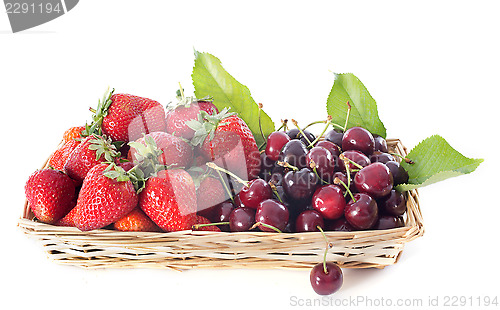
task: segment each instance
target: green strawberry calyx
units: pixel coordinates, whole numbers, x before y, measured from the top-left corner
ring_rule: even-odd
[[[104,136],[100,136],[96,134],[92,134],[89,140],[90,144],[87,149],[95,151],[97,161],[103,156],[107,162],[113,162],[115,158],[120,156],[122,154],[116,149],[120,146],[112,142],[111,138],[107,138]]]
[[[198,115],[198,120],[192,120],[186,121],[186,125],[195,131],[194,135],[190,142],[194,146],[200,145],[205,141],[208,136],[211,141],[214,137],[216,128],[221,124],[221,121],[237,113],[233,112],[229,112],[229,108],[225,108],[217,114],[211,115],[205,111],[201,110]]]
[[[98,105],[96,109],[90,108],[90,111],[93,113],[91,125],[86,124],[84,129],[81,134],[83,138],[93,134],[102,135],[102,125],[103,119],[107,116],[109,108],[113,102],[111,98],[112,98],[115,90],[114,88],[110,91],[109,87],[103,96],[102,100],[98,100]]]

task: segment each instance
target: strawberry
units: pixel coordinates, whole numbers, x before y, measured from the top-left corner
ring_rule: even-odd
[[[77,127],[72,127],[65,131],[63,135],[63,140],[66,142],[71,141],[77,139],[81,139],[82,137],[82,133],[85,129],[85,126],[75,126]]]
[[[33,173],[29,178],[25,186],[26,197],[30,207],[37,219],[44,223],[53,224],[69,212],[75,206],[75,186],[73,180],[61,171],[50,169],[42,169]]]
[[[82,231],[87,231],[104,227],[120,219],[129,213],[137,206],[138,200],[138,196],[132,183],[126,172],[122,169],[114,164],[101,163],[95,166],[89,171],[84,180],[77,202],[74,218],[75,226]]]
[[[71,139],[66,142],[55,151],[54,152],[51,156],[49,160],[48,164],[55,169],[60,170],[64,170],[64,167],[68,159],[71,154],[81,142],[74,140]]]
[[[136,148],[140,148],[139,143],[148,148],[147,139],[149,137],[153,138],[157,148],[163,152],[158,157],[159,163],[166,166],[188,168],[193,163],[193,149],[189,144],[180,138],[164,132],[152,132],[139,139],[134,142],[128,144],[131,146],[128,155],[128,160],[137,163],[138,159]]]
[[[94,112],[93,121],[91,125],[86,127],[84,135],[89,135],[93,133],[104,134],[108,136],[114,141],[121,141],[126,142],[133,141],[148,133],[158,131],[165,131],[165,112],[163,107],[159,102],[150,99],[127,94],[114,94],[114,90],[105,94],[103,100],[100,100],[97,109],[92,111]]]
[[[196,228],[196,230],[201,231],[208,231],[221,232],[220,228],[215,225],[210,225],[212,226],[204,226]],[[206,218],[202,216],[196,216],[196,224],[211,224],[212,222]]]
[[[189,121],[188,125],[195,130],[195,134],[191,142],[194,146],[200,145],[200,153],[209,160],[213,161],[219,166],[234,173],[243,179],[247,180],[256,178],[260,171],[261,160],[259,151],[252,133],[246,123],[240,118],[232,113],[228,113],[228,109],[225,109],[218,114],[214,115],[209,115],[204,112],[200,112],[200,117],[198,121]]]
[[[144,189],[139,193],[139,206],[162,230],[171,232],[191,229],[192,225],[196,223],[196,212],[197,208],[196,201],[196,192],[193,180],[189,174],[184,169],[174,169],[172,170],[162,170],[157,173],[157,176],[152,176],[146,181]]]
[[[221,181],[217,178],[211,177],[209,176],[202,179],[199,185],[196,190],[197,198],[197,211],[199,215],[210,218],[213,212],[216,205],[226,200],[227,199],[227,195]]]
[[[102,137],[95,135],[91,135],[84,139],[75,149],[70,155],[64,166],[64,170],[69,176],[80,184],[82,183],[89,170],[96,165],[103,162],[113,162],[115,157],[119,156],[115,146],[111,144],[110,139],[106,140]]]
[[[210,115],[219,113],[217,107],[207,98],[199,100],[188,97],[182,100],[176,106],[167,106],[166,121],[166,132],[179,137],[189,140],[193,138],[195,131],[188,126],[185,122],[192,120],[197,120],[200,111],[204,111]]]
[[[60,226],[75,227],[74,217],[75,217],[76,212],[77,208],[75,207],[73,207],[69,213],[55,223],[56,226]],[[76,206],[76,201],[75,204]]]
[[[133,231],[156,232],[160,232],[160,229],[140,208],[136,207],[128,214],[114,223],[113,225],[114,229],[121,231]]]

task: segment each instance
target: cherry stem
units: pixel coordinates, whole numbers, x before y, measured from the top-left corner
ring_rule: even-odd
[[[347,106],[347,112],[345,124],[344,129],[345,132],[347,129],[349,119],[351,110],[351,106],[349,102],[349,101],[346,102]]]
[[[322,228],[318,225],[316,228],[320,231],[322,235],[325,240],[326,244],[326,247],[323,259],[323,263],[324,273],[327,274],[328,274],[326,264],[326,259],[328,251],[328,249],[332,247],[332,244],[328,242],[328,240]]]
[[[295,171],[296,171],[300,170],[296,167],[292,165],[287,162],[279,161],[275,162],[280,166],[284,167],[285,168],[289,168]]]
[[[268,141],[264,134],[262,129],[261,118],[261,113],[263,106],[263,104],[262,103],[258,103],[258,119],[259,129],[264,142]]]
[[[320,135],[318,135],[314,141],[309,144],[309,147],[312,147],[317,143],[327,130],[331,124],[332,117],[329,114],[327,117],[327,120],[325,121],[326,125]]]
[[[304,137],[308,144],[309,145],[311,145],[311,142],[308,138],[304,133],[302,129],[298,126],[298,124],[296,120],[293,119],[291,120],[294,125],[299,131],[302,135],[302,137]]]
[[[229,175],[245,186],[248,186],[249,181],[246,181],[242,179],[233,173],[227,170],[216,165],[215,163],[211,162],[207,162],[206,164],[208,167],[213,169],[219,171],[223,172]]]
[[[339,158],[344,161],[344,163],[348,162],[352,164],[358,168],[361,169],[365,168],[364,167],[350,159],[345,156],[343,155],[345,154],[340,154]]]
[[[220,171],[218,170],[216,170],[220,179],[221,183],[222,183],[225,190],[233,203],[234,205],[234,199],[231,192],[226,183]]]
[[[286,118],[285,120],[281,120],[281,124],[282,122],[281,126],[275,131],[281,131],[279,130],[284,129],[284,131],[287,131],[287,125],[286,125],[288,121]]]
[[[350,196],[353,201],[353,202],[357,202],[356,201],[351,191],[350,190],[349,186],[346,184],[341,180],[337,177],[334,180],[334,184],[340,184],[344,186],[346,190],[346,193],[349,193]],[[347,182],[351,183],[349,181]],[[347,179],[349,180],[349,178]]]
[[[408,158],[402,156],[402,155],[395,153],[389,153],[389,154],[400,158],[404,161],[409,164],[414,164],[416,163],[412,160]]]
[[[192,226],[192,230],[196,230],[203,227],[215,226],[222,225],[228,225],[231,223],[227,222],[219,222],[215,223],[200,224],[196,224]]]
[[[260,222],[256,222],[250,229],[251,230],[259,226],[263,226],[267,228],[271,229],[279,233],[283,233],[279,229],[271,225]]]
[[[280,202],[283,203],[283,201],[278,192],[276,188],[276,184],[275,186],[274,182],[270,182],[267,184],[269,184],[273,192],[277,197]]]
[[[317,171],[317,167],[315,162],[311,160],[309,165],[310,167],[316,175],[320,181],[324,184],[330,184],[330,183],[322,179],[319,175]]]

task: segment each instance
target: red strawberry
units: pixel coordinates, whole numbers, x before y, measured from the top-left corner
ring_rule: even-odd
[[[53,153],[50,158],[48,164],[55,169],[60,170],[64,170],[64,167],[68,159],[71,154],[81,142],[74,140],[68,140]]]
[[[140,156],[137,156],[137,152],[136,148],[140,148],[139,143],[146,147],[150,147],[145,140],[149,137],[153,138],[156,148],[161,150],[163,152],[158,157],[159,163],[163,165],[174,167],[181,167],[186,168],[190,167],[193,161],[193,149],[188,143],[177,137],[164,132],[155,132],[148,134],[132,143],[130,143],[131,147],[128,155],[128,159],[136,164],[140,160]]]
[[[199,215],[210,218],[213,212],[216,205],[226,200],[227,199],[227,195],[222,183],[218,178],[206,177],[202,179],[196,191],[197,197],[197,211]]]
[[[195,137],[190,141],[194,145],[201,145],[200,152],[206,158],[213,161],[219,166],[224,168],[247,180],[256,178],[260,171],[261,160],[259,151],[252,133],[246,123],[240,118],[233,113],[229,113],[225,108],[221,113],[211,116],[205,113],[200,112],[204,122],[189,122],[190,126],[196,130]]]
[[[178,105],[168,108],[166,115],[166,131],[171,134],[189,140],[193,138],[195,131],[188,126],[186,122],[192,120],[198,120],[199,111],[204,111],[210,115],[219,113],[217,107],[208,99],[197,100],[188,97],[180,102]]]
[[[64,170],[69,176],[80,184],[82,183],[86,175],[92,167],[103,162],[113,162],[115,157],[116,157],[120,154],[116,151],[116,147],[110,143],[110,141],[96,135],[91,135],[84,139],[75,149],[70,155],[64,166]]]
[[[124,170],[113,164],[102,163],[93,167],[88,173],[84,180],[78,197],[74,219],[75,226],[83,231],[87,231],[104,227],[118,220],[126,215],[136,207],[138,202],[138,196],[132,183]]]
[[[153,232],[157,232],[161,231],[160,229],[140,208],[136,207],[128,214],[114,223],[113,225],[114,229],[121,231],[136,231]]]
[[[66,142],[71,141],[75,139],[81,139],[82,137],[82,133],[85,129],[85,126],[78,126],[76,127],[72,127],[65,131],[63,135],[63,140]]]
[[[77,208],[75,207],[73,207],[69,213],[55,223],[56,226],[62,226],[75,227],[74,217],[75,217],[76,212]],[[76,206],[76,201],[75,204]]]
[[[196,223],[196,212],[197,208],[196,201],[196,192],[193,180],[189,174],[184,169],[175,169],[171,170],[162,170],[158,172],[157,176],[150,177],[145,183],[145,187],[139,195],[139,205],[144,212],[164,231],[178,231],[191,229],[192,225]]]
[[[220,228],[215,225],[210,225],[212,226],[205,226],[199,227],[195,230],[202,231],[210,231],[221,232]],[[211,224],[212,222],[206,218],[202,216],[196,216],[196,224]]]
[[[159,102],[150,99],[127,94],[113,94],[114,90],[105,95],[103,100],[99,101],[98,107],[94,112],[92,125],[87,127],[84,134],[101,133],[102,128],[102,133],[110,137],[114,141],[122,141],[126,142],[133,141],[148,133],[158,131],[165,131],[165,112],[163,107]]]
[[[75,186],[73,180],[61,171],[50,169],[43,169],[35,172],[30,176],[25,186],[26,197],[30,207],[37,219],[45,223],[53,224],[69,212],[75,206]]]

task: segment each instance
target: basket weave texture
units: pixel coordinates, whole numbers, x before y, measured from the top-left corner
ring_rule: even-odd
[[[49,258],[57,263],[73,265],[86,268],[168,268],[178,270],[197,268],[221,268],[297,269],[310,268],[323,260],[325,241],[320,232],[296,233],[241,232],[237,233],[201,231],[186,231],[162,233],[142,232],[124,232],[102,229],[84,232],[72,227],[61,227],[37,222],[26,201],[18,226],[28,235],[39,240],[47,252]],[[423,235],[424,229],[417,189],[407,192],[407,208],[404,227],[386,230],[378,230],[343,232],[324,232],[334,247],[328,251],[327,260],[336,262],[343,268],[363,268],[374,267],[381,268],[396,263],[403,250],[405,243]],[[407,156],[407,150],[398,139],[387,139],[389,150],[403,156]]]

